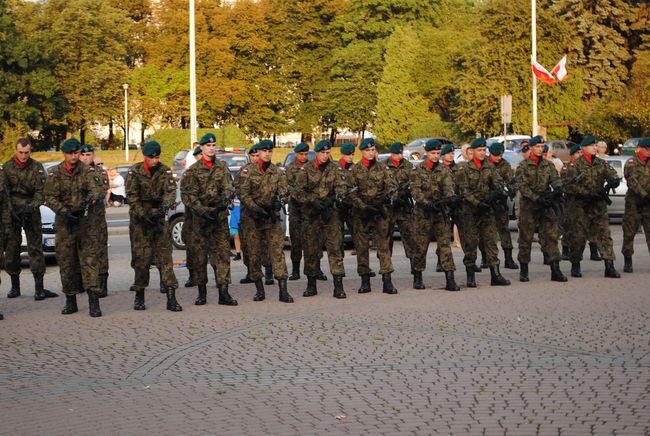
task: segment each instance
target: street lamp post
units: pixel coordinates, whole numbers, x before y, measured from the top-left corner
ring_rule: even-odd
[[[128,107],[128,91],[129,85],[125,83],[121,86],[124,90],[124,117],[125,127],[124,131],[125,139],[124,137],[125,145],[125,156],[127,163],[129,159],[129,130]]]

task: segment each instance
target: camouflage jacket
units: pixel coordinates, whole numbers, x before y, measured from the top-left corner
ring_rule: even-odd
[[[6,178],[6,187],[9,194],[11,203],[14,208],[21,208],[28,204],[36,208],[44,203],[44,187],[47,176],[42,164],[30,158],[26,162],[23,168],[12,158],[3,165]]]
[[[45,200],[45,204],[57,214],[57,217],[64,215],[68,212],[87,206],[89,208],[91,203],[103,201],[105,193],[100,190],[98,182],[96,180],[96,172],[94,168],[87,166],[80,162],[73,166],[69,172],[64,161],[50,170],[44,189]]]
[[[433,203],[447,197],[455,195],[455,191],[453,178],[451,170],[446,166],[439,162],[431,169],[427,166],[427,159],[415,167],[412,176],[412,192],[416,205],[424,205],[427,203]]]
[[[566,187],[568,193],[573,195],[580,199],[595,201],[590,195],[601,191],[606,181],[616,178],[618,173],[605,161],[594,156],[591,165],[583,155],[573,163],[576,173],[578,174],[585,173],[578,183],[574,183]]]
[[[218,204],[223,203],[231,199],[234,192],[232,180],[227,164],[214,158],[211,170],[202,158],[190,167],[183,175],[181,182],[181,197],[185,207],[189,209],[197,216],[207,213],[212,213]],[[227,220],[227,209],[220,209],[219,214],[220,220]]]
[[[514,188],[515,184],[515,172],[509,162],[504,159],[498,162],[494,162],[490,158],[490,162],[494,165],[497,170],[503,181],[508,187],[510,189]]]
[[[292,188],[296,186],[296,182],[298,175],[302,168],[303,168],[310,162],[307,162],[300,167],[294,160],[294,162],[286,166],[285,170],[285,174],[288,186]],[[290,199],[290,202],[293,207],[299,207],[301,202],[296,199],[293,194]]]
[[[637,155],[627,161],[624,168],[624,173],[627,184],[627,192],[626,197],[638,200],[636,201],[649,199],[650,189],[650,167],[647,162],[644,164],[642,160]]]
[[[266,207],[271,205],[275,196],[279,195],[282,199],[286,200],[288,187],[285,175],[277,166],[271,163],[266,170],[263,171],[259,163],[255,163],[243,168],[240,181],[241,182],[239,196],[242,206],[251,209],[257,206]]]
[[[336,163],[330,160],[324,164],[317,165],[317,160],[313,160],[305,164],[299,171],[296,178],[295,187],[295,199],[302,204],[307,204],[316,199],[322,200],[342,193],[345,189],[344,180],[341,174],[344,170]]]
[[[108,175],[106,170],[102,166],[91,163],[89,166],[95,169],[95,174],[93,178],[97,184],[99,189],[104,196],[105,197],[109,189],[110,189]],[[91,211],[92,211],[101,215],[105,215],[105,210],[106,208],[104,200],[96,203],[91,207]]]
[[[464,163],[457,179],[458,183],[457,187],[462,194],[466,195],[465,199],[466,203],[471,205],[476,206],[481,202],[487,200],[493,191],[499,188],[503,182],[501,177],[495,167],[490,163],[488,159],[482,161],[480,170],[477,166],[474,160]]]
[[[380,202],[387,203],[397,190],[397,184],[390,170],[383,164],[374,160],[368,168],[361,162],[354,165],[350,174],[350,185],[359,188],[354,192],[350,193],[348,197],[352,205],[357,209],[364,209],[368,204]]]
[[[11,219],[7,203],[8,199],[6,193],[6,175],[2,166],[0,166],[0,238],[2,238],[7,230],[11,223],[10,219]],[[2,253],[0,253],[0,258],[2,257]]]
[[[554,190],[562,185],[562,181],[553,163],[540,156],[538,165],[532,158],[524,159],[517,168],[517,176],[519,180],[519,190],[523,198],[532,202],[537,202],[545,192],[549,191],[551,186]]]
[[[126,184],[126,194],[128,203],[130,208],[129,212],[131,217],[137,219],[143,218],[146,215],[155,214],[160,212],[161,208],[167,208],[174,204],[176,199],[176,180],[173,178],[171,169],[160,162],[156,167],[150,169],[150,175],[145,170],[143,161],[134,165],[129,169]]]

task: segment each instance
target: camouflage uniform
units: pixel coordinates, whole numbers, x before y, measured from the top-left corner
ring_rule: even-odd
[[[506,201],[497,201],[494,205],[496,227],[501,245],[501,247],[504,251],[508,250],[512,250],[513,246],[509,228],[509,215]],[[514,172],[509,162],[504,159],[497,163],[495,163],[490,157],[490,162],[494,165],[503,181],[510,186],[514,176]]]
[[[184,243],[186,252],[186,266],[189,272],[189,278],[184,287],[191,287],[196,285],[196,278],[194,270],[194,253],[192,249],[192,236],[194,224],[194,218],[191,209],[185,206],[183,217],[183,225],[181,231],[181,237]]]
[[[414,236],[416,232],[415,225],[416,220],[414,216],[412,204],[408,200],[411,195],[411,178],[415,169],[412,163],[405,159],[401,160],[397,166],[392,159],[388,158],[383,163],[391,172],[398,186],[397,196],[393,203],[390,215],[391,219],[389,225],[389,229],[394,229],[396,223],[399,229],[400,235],[405,251],[405,255],[408,259],[412,259],[415,253],[414,244]],[[393,240],[393,232],[389,231],[391,255],[392,254]]]
[[[295,196],[291,196],[288,204],[289,222],[289,234],[291,242],[291,260],[293,268],[292,274],[299,275],[299,267],[302,257],[304,248],[303,245],[304,226],[305,218],[302,204],[296,200]],[[299,172],[304,166],[299,166],[295,161],[286,167],[285,172],[288,186],[292,187],[296,186],[296,179]],[[305,265],[305,274],[307,274],[306,263]]]
[[[344,195],[338,207],[339,220],[341,228],[341,233],[345,238],[345,228],[347,227],[351,235],[353,234],[352,207],[347,194]],[[345,162],[340,159],[337,166],[343,170],[340,173],[341,181],[343,188],[346,192],[354,188],[353,181],[351,174],[354,164]],[[341,243],[342,253],[345,257],[344,242],[342,238]]]
[[[635,236],[640,225],[642,225],[644,230],[649,252],[650,250],[650,166],[637,155],[626,162],[624,173],[627,184],[627,191],[625,201],[625,212],[622,225],[623,229],[623,240],[622,253],[625,258],[625,272],[632,272],[632,256],[634,252],[633,244]]]
[[[90,226],[98,231],[99,235],[98,244],[96,248],[96,256],[98,267],[99,286],[101,291],[100,297],[106,296],[107,288],[107,281],[109,268],[108,255],[108,234],[106,216],[106,209],[104,201],[100,201],[89,207]],[[91,163],[90,167],[94,167],[95,171],[93,178],[97,184],[100,191],[105,197],[106,193],[109,189],[109,181],[107,173],[102,167]]]

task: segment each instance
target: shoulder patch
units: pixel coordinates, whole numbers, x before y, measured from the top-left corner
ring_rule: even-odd
[[[88,169],[89,172],[95,172],[95,168],[91,166],[89,166]]]

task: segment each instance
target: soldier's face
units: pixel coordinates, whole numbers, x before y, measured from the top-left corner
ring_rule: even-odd
[[[316,152],[316,157],[321,164],[327,162],[329,159],[330,161],[331,150],[326,150],[322,151]]]
[[[76,152],[69,153],[63,152],[64,157],[64,161],[69,165],[73,165],[77,163],[79,161],[80,157],[80,151],[74,151]]]
[[[258,160],[258,154],[257,152],[255,153],[249,154],[249,161],[252,163],[256,163]]]
[[[474,158],[475,158],[481,161],[485,159],[486,155],[486,152],[487,148],[485,147],[479,147],[474,149],[473,148],[473,152]]]
[[[575,161],[583,155],[582,150],[580,150],[575,153],[571,155],[571,160],[572,162]]]
[[[308,152],[299,152],[295,154],[295,160],[300,163],[304,163],[308,161]]]
[[[144,160],[149,168],[152,168],[157,166],[160,162],[160,156],[144,156]]]
[[[80,156],[79,160],[86,165],[88,165],[93,162],[94,154],[95,153],[87,152],[83,152],[85,153],[81,153]]]
[[[438,162],[440,158],[440,150],[431,150],[426,152],[427,154],[427,159],[431,161],[432,162]]]
[[[15,155],[16,159],[22,163],[24,163],[29,159],[31,151],[31,145],[23,146],[17,145],[15,151]]]
[[[543,152],[544,145],[542,144],[537,144],[533,146],[532,145],[531,150],[535,156],[539,157],[542,156]]]
[[[590,145],[581,147],[583,152],[592,156],[596,154],[596,148],[595,144]]]
[[[341,155],[341,157],[344,161],[344,162],[348,163],[352,163],[354,158],[354,154],[350,154],[348,155]]]
[[[376,151],[374,146],[372,146],[365,149],[361,150],[362,157],[366,159],[367,160],[373,160],[376,156]]]
[[[442,156],[443,160],[447,162],[453,162],[454,160],[454,153],[452,152],[448,152]]]
[[[203,145],[201,145],[202,154],[208,158],[209,159],[210,159],[215,156],[215,152],[216,144],[211,142]]]
[[[496,163],[501,162],[502,158],[503,160],[503,155],[490,155],[492,156],[492,160]]]
[[[399,152],[401,153],[391,153],[391,159],[395,161],[401,161],[403,158],[403,152]]]
[[[258,159],[262,161],[263,163],[270,162],[272,158],[272,150],[260,150],[258,153]]]

